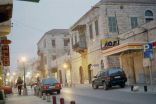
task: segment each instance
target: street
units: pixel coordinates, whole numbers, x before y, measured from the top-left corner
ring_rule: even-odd
[[[57,96],[57,100],[59,103],[59,98],[61,98],[61,97],[65,99],[66,104],[69,104],[70,101],[75,100],[76,104],[155,104],[156,102],[156,94],[144,93],[134,93],[122,91],[122,89],[118,88],[114,88],[110,90],[106,91],[101,88],[96,90],[89,88],[82,87],[80,88],[63,88],[61,94],[59,95],[53,94]],[[44,101],[40,98],[35,96],[29,91],[29,96],[22,96],[18,97],[17,95],[13,97],[12,96],[8,97],[7,103],[5,104],[20,104],[21,101],[21,104],[51,104],[51,102],[48,102]]]

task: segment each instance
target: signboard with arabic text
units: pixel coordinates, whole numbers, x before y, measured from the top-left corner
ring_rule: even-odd
[[[119,40],[116,38],[105,38],[101,40],[101,50],[104,50],[115,46],[119,45]]]

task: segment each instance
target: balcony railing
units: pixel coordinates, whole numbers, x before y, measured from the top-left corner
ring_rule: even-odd
[[[85,51],[87,48],[86,42],[84,41],[81,41],[77,42],[77,43],[73,45],[73,50],[80,53]]]

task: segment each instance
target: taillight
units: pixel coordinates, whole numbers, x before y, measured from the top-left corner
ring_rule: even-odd
[[[61,84],[60,83],[56,83],[55,86],[57,88],[61,88]]]
[[[50,86],[43,86],[43,89],[47,90],[49,87]]]

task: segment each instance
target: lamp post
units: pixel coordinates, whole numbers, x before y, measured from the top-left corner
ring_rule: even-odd
[[[65,70],[65,86],[67,86],[67,81],[66,70],[68,66],[66,62],[65,64],[64,62],[63,67]]]
[[[24,76],[24,84],[23,95],[27,95],[27,91],[25,78],[25,72],[26,74],[25,67],[26,57],[21,57],[21,61],[23,66]]]
[[[16,85],[15,81],[16,73],[14,71],[12,75],[13,75],[13,85],[15,88],[15,83]]]

